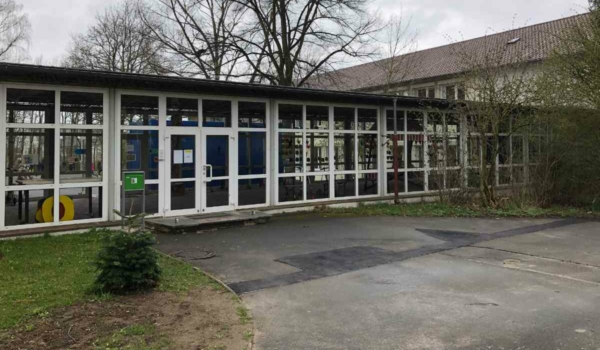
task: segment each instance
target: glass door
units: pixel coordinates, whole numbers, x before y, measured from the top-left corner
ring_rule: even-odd
[[[235,139],[232,132],[228,130],[210,130],[204,129],[202,137],[202,150],[203,154],[202,159],[202,212],[204,213],[234,210],[235,206],[235,201],[234,194],[236,193],[235,182],[231,179],[237,175],[233,173],[233,169],[235,149]]]
[[[198,152],[198,139],[199,129],[186,130],[178,129],[176,130],[167,130],[166,142],[165,143],[167,150],[166,154],[167,176],[165,215],[170,216],[196,214],[200,212],[199,183],[199,171],[197,166],[200,158]]]

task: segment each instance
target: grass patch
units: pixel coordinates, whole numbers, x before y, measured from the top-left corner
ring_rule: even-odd
[[[12,327],[32,316],[47,317],[52,308],[70,305],[80,302],[108,299],[111,295],[97,295],[88,293],[97,275],[92,262],[101,246],[101,232],[92,230],[88,233],[52,237],[48,236],[8,241],[0,241],[0,253],[3,257],[0,261],[0,330]],[[220,286],[205,275],[184,263],[160,254],[158,263],[163,271],[159,291],[186,292],[191,288],[205,285]]]
[[[320,213],[332,215],[375,216],[427,217],[465,217],[469,218],[486,217],[521,218],[569,218],[573,217],[582,218],[600,218],[600,212],[593,212],[584,208],[564,207],[555,207],[543,208],[531,206],[525,206],[507,205],[501,208],[484,208],[472,205],[461,206],[438,203],[419,203],[415,204],[401,204],[397,205],[391,204],[360,205],[355,208],[324,208],[320,209]]]
[[[116,332],[109,337],[98,341],[93,345],[96,350],[119,350],[123,349],[132,350],[165,350],[169,348],[170,342],[163,336],[156,331],[156,327],[154,325],[144,324],[132,324]]]
[[[242,306],[239,306],[236,311],[240,319],[240,322],[243,324],[247,324],[251,322],[252,318],[249,313],[248,309]]]

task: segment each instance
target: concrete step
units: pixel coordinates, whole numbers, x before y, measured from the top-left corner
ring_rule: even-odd
[[[147,226],[158,233],[178,234],[191,233],[228,227],[237,226],[242,226],[252,224],[260,224],[267,223],[270,219],[272,215],[255,210],[249,210],[245,211],[237,211],[211,214],[188,216],[154,219],[150,219],[146,221]]]

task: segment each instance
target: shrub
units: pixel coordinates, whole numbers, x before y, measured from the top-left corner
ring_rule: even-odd
[[[98,292],[123,293],[139,291],[155,287],[158,283],[161,271],[158,265],[158,255],[151,247],[155,242],[154,236],[148,232],[140,231],[129,233],[118,231],[103,236],[103,245],[95,260],[95,265],[99,273],[96,279],[94,289]]]

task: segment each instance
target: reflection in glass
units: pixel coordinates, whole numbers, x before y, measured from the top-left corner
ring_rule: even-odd
[[[238,181],[238,206],[258,205],[266,203],[266,179],[243,179]]]
[[[225,180],[213,180],[206,184],[206,193],[207,197],[206,199],[207,207],[211,208],[212,207],[229,206],[229,179]]]
[[[319,175],[315,176],[308,176],[307,200],[325,199],[329,198],[329,175]]]
[[[351,108],[335,107],[334,110],[334,128],[337,130],[356,130],[355,123],[355,109]]]
[[[5,226],[15,226],[27,224],[46,223],[51,223],[54,221],[53,214],[53,200],[54,190],[27,190],[23,191],[7,191],[5,197]],[[47,209],[46,217],[50,221],[46,221],[43,216],[43,205],[47,200],[51,201],[46,205]]]
[[[387,169],[393,169],[394,165],[394,158],[393,135],[387,135],[386,148],[386,157]],[[405,165],[404,158],[404,135],[398,135],[397,149],[398,167],[401,169],[403,169]]]
[[[388,132],[393,132],[394,130],[394,125],[393,110],[387,110],[386,113],[386,127]],[[397,122],[397,130],[400,131],[404,131],[404,118],[405,112],[403,111],[397,110],[396,116]]]
[[[158,126],[158,108],[159,100],[157,96],[147,96],[121,95],[121,121],[122,125],[135,125]]]
[[[334,134],[334,141],[335,169],[338,171],[344,171],[355,170],[355,134]]]
[[[5,165],[5,184],[10,186],[19,185],[27,185],[52,184],[54,177],[54,137],[55,131],[52,129],[21,129],[7,128],[6,134]]]
[[[378,138],[377,134],[359,134],[358,139],[358,154],[359,170],[377,170],[377,153],[378,147],[377,138]]]
[[[303,169],[303,152],[302,139],[303,141],[302,133],[289,133],[285,132],[283,133],[279,133],[279,174],[288,173],[300,173]]]
[[[447,167],[454,167],[459,166],[460,162],[460,137],[449,137],[447,141]]]
[[[61,202],[59,210],[60,220],[63,221],[70,221],[69,218],[73,217],[72,221],[95,219],[101,218],[102,216],[101,210],[103,201],[101,187],[92,187],[90,188],[74,188],[60,189]],[[74,211],[72,214],[69,213],[69,199],[73,205]]]
[[[464,179],[463,178],[463,173],[461,169],[458,169],[454,170],[447,170],[446,173],[446,187],[447,189],[451,189],[462,188],[463,186]]]
[[[188,179],[196,177],[196,169],[195,160],[196,156],[195,151],[196,150],[195,143],[195,136],[191,135],[171,135],[171,179]]]
[[[356,176],[353,174],[345,174],[343,175],[335,175],[335,197],[337,198],[348,197],[352,197],[356,195],[356,180],[355,182]]]
[[[7,91],[6,119],[8,123],[31,124],[53,124],[55,121],[55,91],[16,89],[9,88]]]
[[[306,134],[306,141],[307,145],[306,152],[306,161],[308,169],[307,172],[322,172],[329,171],[329,134],[325,133],[312,133],[310,132]]]
[[[226,135],[206,135],[206,149],[207,165],[212,166],[212,178],[229,176],[229,137]]]
[[[424,132],[424,114],[423,112],[413,111],[409,111],[406,118],[407,120],[407,131],[410,132]]]
[[[377,118],[377,109],[362,109],[358,108],[358,130],[365,131],[377,131],[378,127]]]
[[[303,117],[303,105],[297,105],[279,104],[279,116],[278,114],[279,121],[279,129],[302,129],[303,125],[302,123]]]
[[[128,215],[133,215],[142,213],[142,195],[141,191],[134,191],[130,192],[127,192],[125,198],[125,206],[120,210]],[[159,184],[151,184],[145,186],[146,190],[145,195],[145,214],[158,214]],[[122,193],[122,188],[121,187],[119,193],[123,194]],[[122,201],[118,202],[122,204]]]
[[[171,188],[171,210],[179,210],[194,209],[196,205],[195,206],[195,201],[196,185],[194,181],[190,181],[186,182],[173,182],[170,184]]]
[[[144,171],[147,180],[158,179],[159,177],[158,171],[159,157],[158,139],[159,131],[137,130],[123,130],[121,136],[121,167],[122,171]]]
[[[523,162],[524,146],[523,137],[514,135],[513,137],[512,135],[512,163],[515,164],[522,164]]]
[[[433,134],[441,135],[444,133],[443,120],[443,115],[439,113],[429,113],[428,116],[428,122],[427,127],[428,133]]]
[[[247,175],[266,174],[266,133],[262,132],[238,132],[238,175]]]
[[[60,183],[87,182],[91,182],[102,181],[103,157],[103,130],[61,129],[60,134]]]
[[[198,100],[194,99],[176,98],[167,98],[167,126],[191,126],[193,127],[198,126]]]
[[[429,163],[430,167],[435,168],[443,168],[446,154],[444,147],[444,138],[441,136],[430,136],[429,139],[428,147]]]
[[[428,180],[428,190],[431,191],[435,191],[443,189],[445,185],[444,184],[444,172],[442,171],[433,171],[429,173]]]
[[[407,183],[408,188],[408,192],[421,192],[425,190],[425,172],[409,172],[407,173],[408,185]]]
[[[447,132],[450,133],[460,133],[460,117],[455,114],[447,114],[446,116],[446,120]]]
[[[232,119],[232,106],[231,101],[211,100],[202,100],[202,108],[203,114],[202,114],[204,127],[231,127]]]
[[[306,106],[306,116],[307,128],[310,129],[329,130],[329,107],[325,106]]]
[[[407,159],[409,160],[408,167],[411,168],[424,168],[424,135],[407,135]]]
[[[303,177],[286,177],[284,178],[279,178],[279,186],[278,190],[279,194],[279,203],[287,202],[300,201],[304,200],[303,191]]]
[[[64,90],[61,94],[61,100],[60,123],[65,124],[90,125],[101,125],[103,122],[103,94],[99,93],[65,92]]]
[[[358,177],[359,195],[361,196],[378,195],[378,173],[365,173],[363,174],[359,174]]]
[[[240,101],[238,104],[238,108],[239,128],[266,128],[266,104],[263,102],[244,102]]]
[[[387,193],[390,194],[394,194],[394,173],[392,172],[388,172],[387,175]],[[403,172],[399,172],[398,175],[398,193],[402,193],[406,192],[405,187],[405,173]]]

